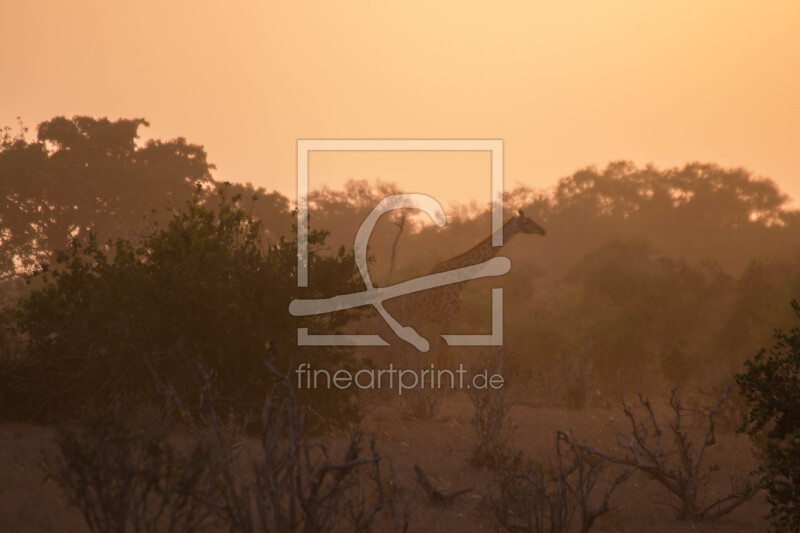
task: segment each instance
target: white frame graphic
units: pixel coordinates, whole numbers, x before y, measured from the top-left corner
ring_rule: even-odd
[[[298,222],[297,227],[298,249],[297,287],[308,287],[308,205],[309,183],[309,152],[314,151],[487,151],[491,153],[491,179],[492,245],[498,247],[503,245],[503,235],[501,230],[503,225],[503,141],[499,139],[339,139],[298,139],[297,144],[297,192]],[[503,288],[492,288],[492,333],[488,335],[442,335],[449,346],[497,346],[503,343]],[[390,344],[377,335],[314,335],[308,333],[308,328],[298,328],[298,346],[386,346]]]

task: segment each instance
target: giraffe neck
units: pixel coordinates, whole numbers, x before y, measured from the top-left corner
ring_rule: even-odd
[[[515,219],[511,218],[498,232],[502,231],[503,237],[503,242],[502,246],[492,246],[494,233],[466,252],[453,258],[444,261],[436,265],[432,272],[440,272],[481,263],[496,256],[500,250],[519,230],[518,225],[514,223]]]

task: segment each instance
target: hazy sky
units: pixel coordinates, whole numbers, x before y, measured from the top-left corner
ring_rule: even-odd
[[[747,168],[777,181],[790,194],[800,200],[800,2],[673,1],[453,2],[436,1],[282,2],[248,1],[204,2],[0,1],[0,124],[13,125],[18,115],[30,127],[57,114],[147,118],[151,123],[145,137],[182,137],[205,146],[221,179],[250,182],[294,196],[295,146],[297,138],[504,138],[507,189],[519,182],[542,188],[582,167],[623,159],[665,167],[697,160]],[[400,181],[405,189],[436,189],[447,199],[482,198],[480,173],[489,170],[485,159],[464,157],[418,172],[362,158],[320,158],[311,164],[312,185],[355,177]]]

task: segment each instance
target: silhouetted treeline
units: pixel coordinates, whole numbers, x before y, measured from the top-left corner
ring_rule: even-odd
[[[505,290],[506,350],[541,377],[539,390],[545,400],[579,405],[606,399],[634,383],[720,383],[770,338],[773,327],[789,324],[793,316],[787,302],[800,296],[800,216],[774,182],[741,169],[725,169],[713,164],[690,163],[682,168],[660,169],[618,162],[601,169],[587,168],[559,180],[551,190],[518,187],[505,195],[506,218],[520,209],[547,229],[548,237],[535,239],[518,236],[501,252],[512,259],[512,272],[499,281]],[[137,144],[137,130],[145,121],[58,117],[39,125],[35,141],[7,129],[0,145],[0,239],[0,277],[11,278],[53,258],[55,252],[95,231],[99,244],[112,237],[126,237],[136,244],[166,224],[199,188],[198,205],[211,205],[217,185],[204,149],[180,139]],[[400,214],[393,214],[378,224],[370,242],[373,279],[379,286],[386,283],[394,244],[397,251],[391,284],[425,273],[438,262],[461,253],[490,234],[489,211],[464,207],[448,212],[448,225],[439,229],[419,218],[410,218],[398,238]],[[330,233],[326,244],[333,255],[343,245],[351,249],[356,231],[368,212],[387,194],[403,191],[402,184],[375,184],[353,181],[343,190],[321,189],[310,196],[312,228]],[[281,235],[292,241],[292,201],[281,194],[246,185],[230,185],[229,195],[240,195],[238,206],[263,223],[262,244],[276,243]],[[458,324],[461,331],[487,329],[488,282],[468,283]]]
[[[202,146],[188,143],[183,137],[168,141],[152,140],[137,146],[138,128],[149,124],[143,119],[121,119],[116,121],[78,116],[71,119],[57,117],[38,125],[36,139],[28,141],[24,127],[15,133],[7,127],[0,137],[0,235],[2,246],[0,257],[0,279],[52,259],[53,252],[66,248],[74,236],[84,238],[93,231],[101,243],[110,238],[133,238],[144,236],[155,226],[169,222],[170,211],[182,209],[199,187],[208,192],[205,199],[212,198],[215,184],[210,172],[213,168]],[[253,213],[274,232],[288,233],[288,200],[283,196],[250,186],[230,185],[230,195],[242,194],[248,202],[253,195],[260,197]]]
[[[790,327],[793,317],[789,302],[800,295],[800,215],[773,181],[756,177],[744,169],[724,169],[712,164],[693,163],[678,169],[639,168],[620,161],[600,170],[588,168],[560,180],[552,190],[540,191],[521,186],[505,195],[506,218],[520,209],[548,229],[545,238],[516,237],[500,252],[512,259],[512,273],[498,280],[470,282],[463,293],[458,332],[489,332],[489,286],[505,286],[505,347],[522,364],[535,372],[542,400],[582,405],[592,401],[613,402],[625,390],[693,384],[706,390],[732,383],[730,376],[760,347],[769,342],[775,326]],[[392,284],[428,272],[436,263],[461,253],[490,234],[491,228],[488,208],[480,211],[463,208],[449,213],[448,225],[440,229],[422,218],[406,226],[398,242]],[[312,225],[331,231],[331,243],[351,244],[360,221],[384,195],[403,187],[352,181],[344,191],[323,190],[311,195]],[[390,268],[391,251],[400,230],[397,216],[378,225],[371,241],[373,279],[382,282]],[[465,358],[473,352],[462,349]]]

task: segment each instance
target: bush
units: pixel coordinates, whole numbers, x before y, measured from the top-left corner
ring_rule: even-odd
[[[577,445],[584,452],[617,464],[624,465],[640,471],[657,482],[670,494],[674,501],[668,504],[676,511],[677,520],[694,521],[716,521],[737,508],[754,495],[755,489],[748,477],[743,484],[733,487],[730,493],[706,495],[711,475],[720,470],[717,464],[707,464],[705,452],[716,444],[715,427],[715,417],[727,399],[728,390],[717,401],[704,412],[702,417],[683,406],[675,388],[673,390],[668,403],[672,412],[667,431],[657,417],[650,401],[639,394],[639,402],[644,411],[643,416],[638,419],[633,408],[624,404],[623,411],[630,424],[631,434],[618,436],[617,443],[624,454],[620,456],[610,455],[583,445]]]
[[[489,500],[489,507],[504,530],[516,533],[559,533],[570,531],[574,516],[578,512],[581,533],[589,532],[597,519],[610,511],[609,502],[616,488],[630,477],[631,469],[621,469],[613,480],[609,479],[602,494],[596,490],[607,466],[606,460],[590,452],[577,442],[572,432],[557,431],[555,438],[556,458],[545,464],[530,461],[519,454],[507,460],[498,471],[497,482],[499,494]]]
[[[762,349],[750,360],[745,363],[746,371],[736,376],[742,394],[750,408],[741,430],[746,431],[761,454],[764,462],[760,470],[763,474],[762,485],[767,493],[767,499],[771,506],[770,516],[777,531],[800,531],[800,328],[795,327],[787,334],[780,330],[775,331],[775,345],[768,351]],[[791,305],[800,318],[800,306],[796,300]]]
[[[370,531],[376,529],[403,532],[408,529],[411,511],[398,475],[393,469],[383,467],[374,436],[365,451],[365,434],[355,429],[341,445],[316,439],[306,427],[305,409],[299,406],[288,376],[276,370],[274,357],[265,366],[283,392],[269,397],[263,405],[261,436],[257,441],[242,434],[241,416],[221,418],[215,409],[209,376],[201,364],[198,369],[204,380],[197,406],[173,395],[171,403],[187,419],[196,419],[183,447],[172,443],[167,436],[147,429],[135,429],[120,412],[89,417],[71,429],[61,430],[57,440],[59,453],[46,464],[48,473],[64,490],[70,502],[81,511],[91,532],[114,532],[197,531],[213,522],[226,524],[232,532],[251,533],[263,531],[294,532]]]
[[[58,483],[66,493],[69,501],[80,510],[90,531],[94,533],[122,533],[128,531],[194,532],[210,517],[215,506],[215,483],[218,476],[203,447],[199,444],[190,453],[182,453],[167,442],[166,437],[155,432],[134,430],[119,412],[90,416],[75,428],[60,430],[57,437],[58,455],[46,464],[49,477]]]
[[[473,428],[475,432],[476,441],[469,459],[472,465],[478,467],[500,467],[512,457],[508,444],[511,437],[517,428],[510,415],[511,410],[518,398],[517,382],[507,383],[501,389],[477,388],[472,388],[467,391],[469,397],[475,409],[471,422]],[[503,351],[491,355],[484,363],[483,370],[487,375],[498,373],[502,370],[503,358]]]
[[[123,238],[101,246],[93,237],[83,244],[76,239],[68,250],[58,253],[55,268],[43,266],[32,279],[36,287],[22,301],[12,317],[18,330],[28,341],[27,356],[2,365],[0,381],[6,417],[39,420],[68,417],[113,405],[137,407],[143,402],[160,401],[156,374],[165,387],[182,397],[197,397],[197,361],[208,369],[217,398],[233,406],[258,412],[272,380],[260,362],[271,348],[285,354],[295,352],[296,324],[288,312],[289,301],[296,296],[297,243],[283,239],[264,249],[260,224],[236,206],[237,198],[228,201],[223,195],[216,211],[201,202],[199,194],[183,211],[175,213],[168,227],[145,237],[140,247]],[[304,297],[328,296],[333,292],[356,290],[354,260],[341,249],[338,256],[321,255],[326,233],[313,231],[309,237],[310,260],[317,284],[304,291]],[[314,414],[341,419],[355,416],[346,394],[307,390],[302,400]],[[346,364],[349,352],[316,350],[307,357],[319,357],[318,367]],[[336,330],[350,317],[340,312],[326,321],[327,330]]]

